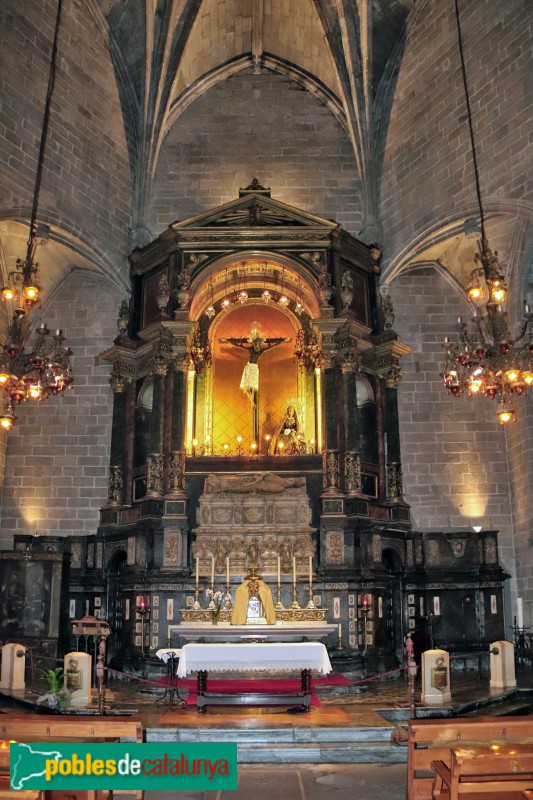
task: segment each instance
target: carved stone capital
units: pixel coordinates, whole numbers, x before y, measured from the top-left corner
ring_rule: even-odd
[[[159,375],[164,377],[167,373],[169,364],[166,356],[159,350],[152,360],[150,364],[149,371],[150,375]]]
[[[162,454],[158,453],[152,453],[147,456],[147,488],[146,497],[162,497],[163,493],[164,460]]]
[[[346,348],[339,352],[337,358],[337,362],[343,374],[348,374],[360,371],[361,363],[361,356],[356,348]]]
[[[317,362],[320,366],[322,370],[333,369],[335,368],[337,362],[335,353],[327,352],[322,352],[319,356]]]
[[[389,370],[381,375],[382,380],[383,380],[387,389],[397,389],[402,379],[403,375],[399,364],[393,364]]]
[[[114,394],[119,394],[124,392],[126,388],[128,381],[124,376],[116,374],[112,374],[109,380],[110,385]]]
[[[339,457],[338,450],[324,450],[322,454],[323,488],[323,494],[333,494],[338,495],[340,491],[339,488]]]
[[[345,454],[344,468],[345,484],[345,491],[347,496],[351,497],[360,495],[362,490],[361,467],[361,461],[360,454],[355,451],[347,451]]]
[[[124,392],[133,378],[131,365],[126,365],[116,362],[114,365],[112,373],[109,379],[110,385],[114,394],[119,394]],[[131,374],[123,374],[126,369]]]

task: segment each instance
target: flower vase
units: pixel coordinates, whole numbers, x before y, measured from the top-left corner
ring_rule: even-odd
[[[212,612],[211,615],[211,621],[213,625],[217,625],[219,620],[219,616],[218,612]]]

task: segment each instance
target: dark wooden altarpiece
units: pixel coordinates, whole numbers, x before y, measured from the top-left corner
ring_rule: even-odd
[[[435,644],[463,649],[481,648],[503,635],[502,588],[505,576],[498,562],[497,532],[413,532],[403,487],[397,395],[402,375],[399,359],[411,351],[394,333],[392,310],[379,293],[379,248],[364,245],[335,223],[275,201],[255,180],[236,200],[185,221],[175,223],[151,243],[131,254],[132,297],[128,307],[121,308],[121,333],[104,356],[112,365],[114,404],[109,491],[96,535],[71,539],[70,611],[75,617],[101,610],[120,637],[115,644],[117,661],[141,650],[143,630],[134,611],[138,595],[151,598],[148,645],[153,648],[167,644],[167,625],[176,623],[194,593],[193,531],[198,527],[197,508],[207,474],[270,472],[305,479],[312,513],[314,592],[328,609],[328,621],[341,624],[346,649],[400,654],[404,635],[410,630],[432,637]],[[279,456],[267,453],[261,443],[253,456],[248,449],[226,455],[205,445],[192,446],[200,393],[204,388],[224,299],[238,305],[238,292],[246,290],[249,302],[260,306],[265,288],[271,289],[273,306],[285,294],[288,302],[285,312],[301,332],[299,367],[317,420],[308,421],[306,453]],[[301,605],[307,601],[307,581],[301,583]],[[189,398],[193,379],[197,396],[194,405]],[[216,577],[221,589],[225,574]],[[204,313],[212,304],[214,316]]]

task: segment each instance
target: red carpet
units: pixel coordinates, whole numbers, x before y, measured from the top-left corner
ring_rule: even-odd
[[[300,679],[251,679],[241,680],[237,679],[223,680],[209,678],[209,690],[225,693],[232,693],[244,691],[256,691],[263,692],[268,691],[277,692],[298,691],[302,685]],[[343,675],[333,675],[328,677],[312,679],[311,684],[312,689],[318,686],[333,685],[348,685],[352,682]],[[195,691],[197,684],[196,679],[179,678],[178,683],[180,687]],[[164,686],[168,684],[168,677],[164,676],[157,683]]]
[[[230,694],[259,692],[264,693],[291,693],[301,691],[301,679],[285,679],[273,678],[271,679],[255,679],[235,680],[208,679],[208,691],[221,694]],[[312,679],[311,686],[313,692],[317,686],[330,685],[347,685],[352,682],[343,676],[335,676]],[[196,705],[196,692],[197,684],[196,679],[184,679],[180,678],[177,686],[188,689],[187,705]],[[311,703],[313,707],[320,706],[322,702],[313,694]],[[157,682],[164,686],[169,679],[165,677]]]

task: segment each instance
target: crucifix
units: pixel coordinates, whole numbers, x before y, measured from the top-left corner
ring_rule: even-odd
[[[259,380],[259,367],[258,363],[263,353],[286,342],[291,342],[292,338],[275,337],[263,338],[255,327],[249,337],[239,338],[220,338],[219,343],[227,343],[240,348],[248,352],[248,361],[244,367],[240,384],[241,389],[247,396],[252,406],[253,412],[253,433],[255,441],[259,441],[259,423],[258,402]]]

